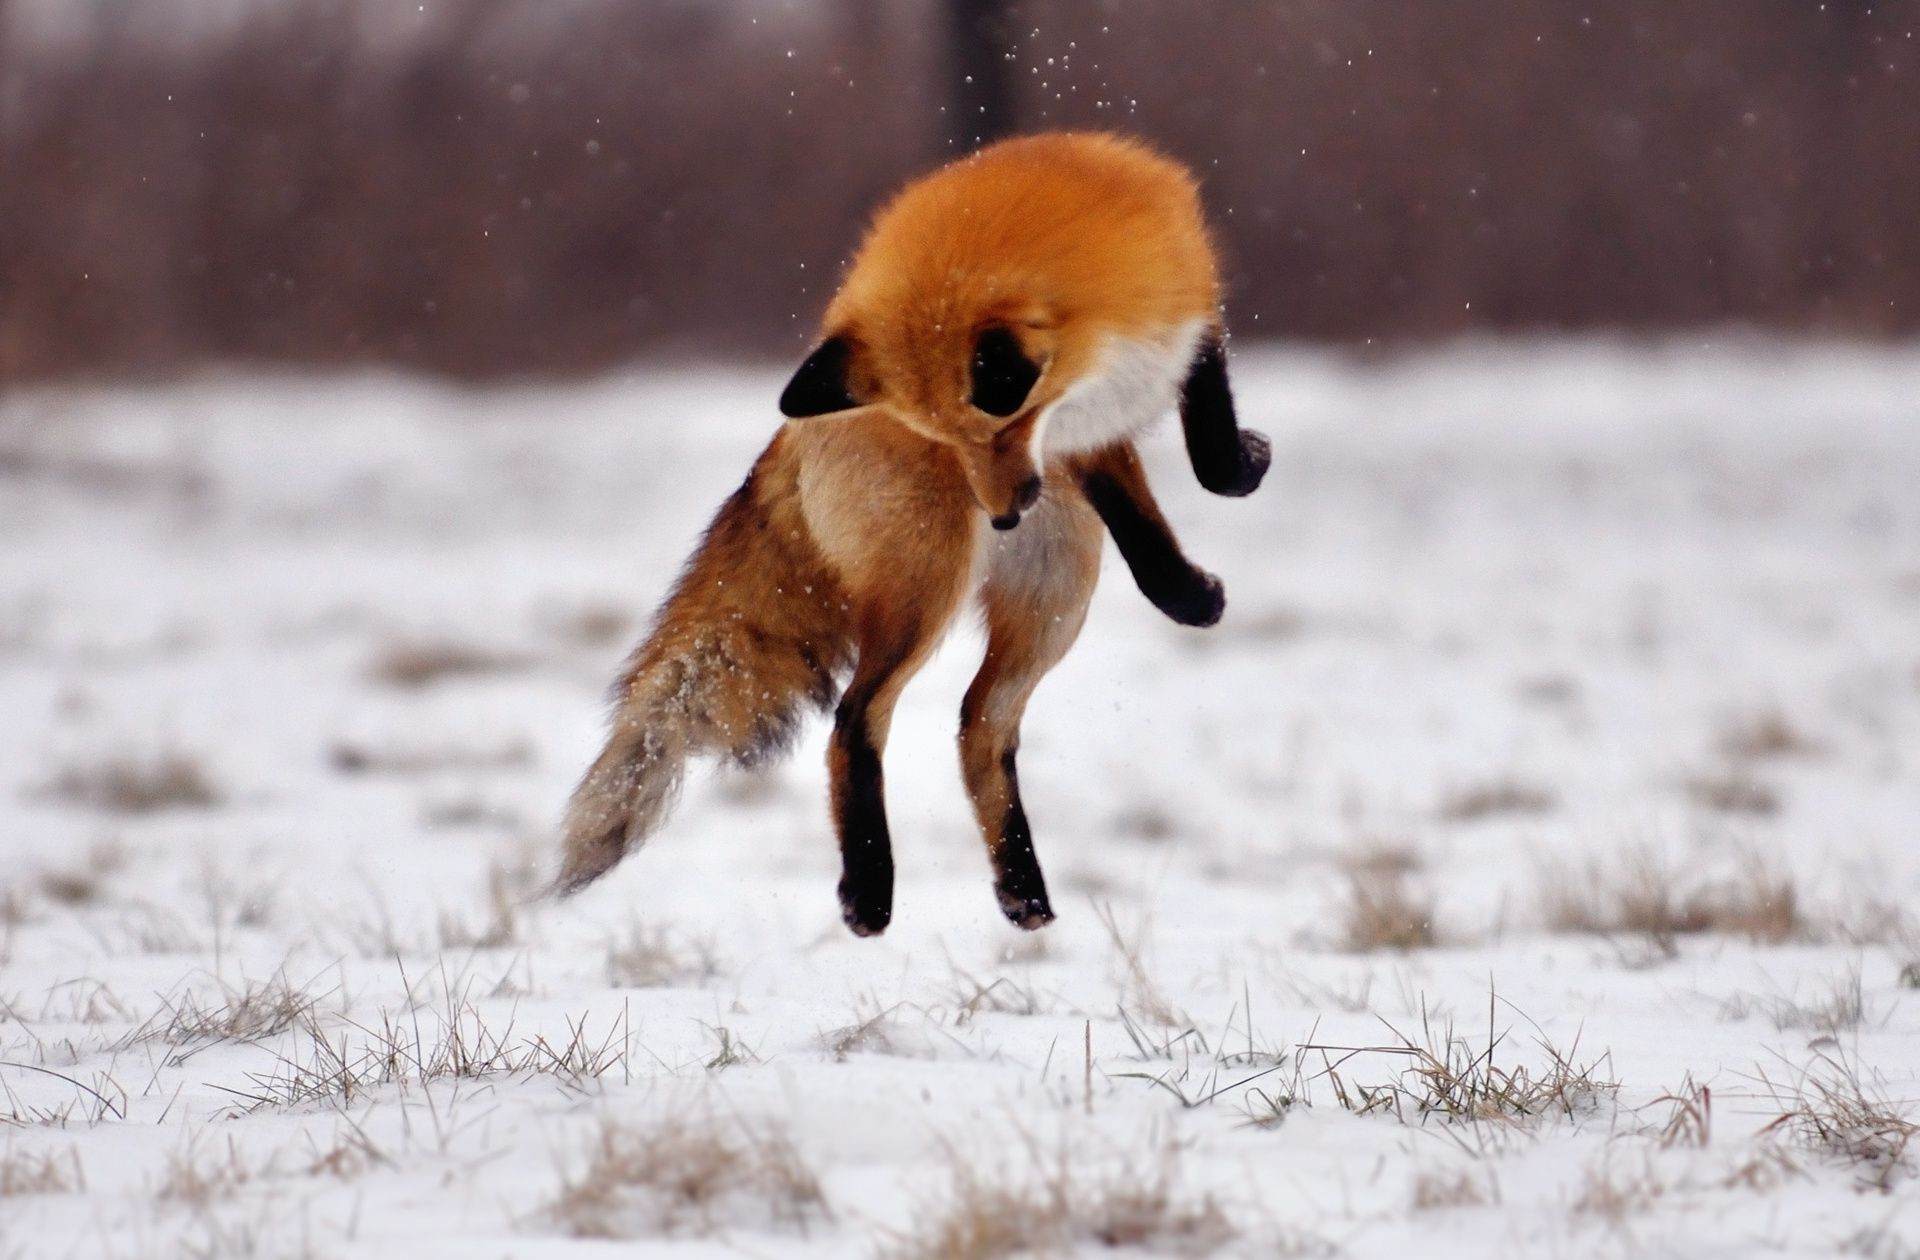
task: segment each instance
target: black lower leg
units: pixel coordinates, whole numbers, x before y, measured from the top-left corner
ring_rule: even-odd
[[[1224,591],[1218,579],[1190,564],[1163,523],[1147,513],[1115,478],[1101,471],[1091,471],[1081,477],[1082,492],[1106,525],[1142,594],[1173,621],[1190,626],[1209,626],[1218,621],[1225,607]]]
[[[1259,485],[1271,461],[1271,447],[1264,435],[1238,427],[1223,346],[1216,334],[1206,339],[1181,391],[1180,406],[1183,430],[1191,463],[1199,483],[1213,493],[1237,497],[1249,494]]]
[[[835,808],[843,859],[843,873],[838,890],[844,922],[856,935],[869,936],[883,932],[890,922],[894,875],[880,758],[869,737],[863,712],[842,707],[835,730],[836,756],[843,758]]]
[[[1008,805],[999,841],[993,854],[997,896],[1003,912],[1010,921],[1024,929],[1035,930],[1054,919],[1043,877],[1034,849],[1030,827],[1019,794],[1014,750],[1010,749],[1002,756],[1001,765],[1007,784]]]

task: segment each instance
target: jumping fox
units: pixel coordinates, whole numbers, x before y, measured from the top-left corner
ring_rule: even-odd
[[[782,392],[783,425],[713,522],[615,684],[609,739],[570,800],[559,889],[575,891],[605,872],[661,824],[690,756],[713,753],[751,767],[784,750],[806,709],[837,706],[829,756],[831,806],[844,860],[839,893],[845,924],[858,935],[880,934],[890,922],[894,874],[880,763],[897,697],[970,597],[977,595],[988,635],[984,661],[962,702],[958,743],[964,780],[991,860],[998,903],[1009,921],[1032,930],[1054,918],[1018,789],[1015,760],[1022,716],[1034,688],[1077,638],[1097,578],[1104,526],[1145,596],[1176,622],[1209,626],[1225,607],[1220,582],[1187,561],[1153,498],[1131,439],[1177,404],[1192,466],[1203,487],[1225,496],[1251,493],[1270,462],[1266,439],[1237,425],[1226,369],[1215,260],[1191,174],[1138,143],[1110,134],[1046,134],[996,144],[908,185],[877,216],[823,321],[822,338]]]

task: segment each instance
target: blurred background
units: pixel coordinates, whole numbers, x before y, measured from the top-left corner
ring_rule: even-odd
[[[1920,328],[1920,5],[1892,0],[1492,0],[1426,5],[1370,0],[1194,4],[1183,0],[173,0],[0,0],[0,377],[13,381],[166,375],[212,362],[401,367],[465,379],[583,374],[642,358],[790,357],[807,336],[867,213],[900,181],[994,134],[1052,127],[1113,127],[1146,136],[1199,169],[1228,260],[1229,316],[1237,335],[1384,344],[1476,331],[1671,330],[1716,324],[1885,339]]]

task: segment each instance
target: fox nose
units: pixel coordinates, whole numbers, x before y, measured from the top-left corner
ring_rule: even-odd
[[[1023,514],[1037,502],[1042,491],[1042,478],[1036,474],[1026,478],[1016,489],[1008,512],[990,518],[990,522],[995,530],[1006,531],[1017,526]]]

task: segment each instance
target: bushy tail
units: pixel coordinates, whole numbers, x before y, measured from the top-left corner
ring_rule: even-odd
[[[554,888],[563,895],[579,890],[614,866],[664,822],[692,756],[717,754],[744,765],[756,765],[788,747],[806,709],[831,705],[848,652],[843,626],[845,603],[797,521],[797,509],[758,468],[719,514],[664,606],[652,634],[635,650],[613,691],[615,704],[607,745],[576,787],[565,816],[563,858]]]

